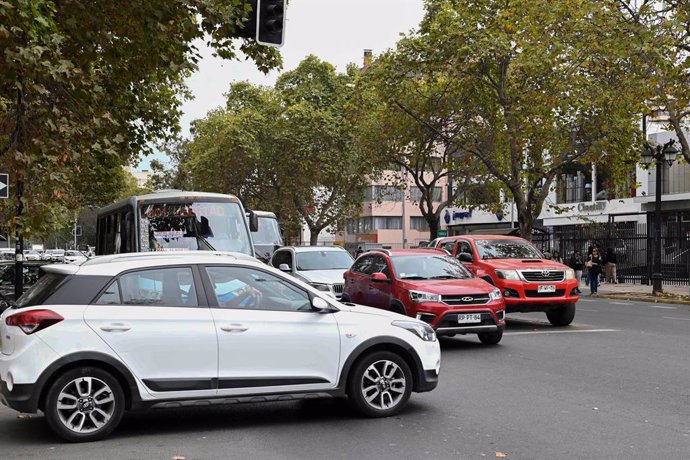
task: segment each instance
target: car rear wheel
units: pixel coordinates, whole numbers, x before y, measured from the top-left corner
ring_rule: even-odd
[[[410,368],[402,357],[395,353],[386,351],[382,351],[369,354],[360,359],[354,367],[348,383],[348,397],[354,408],[363,415],[370,417],[386,417],[399,413],[407,403],[412,392],[413,380]]]
[[[478,337],[481,342],[486,345],[495,345],[499,343],[502,339],[503,331],[495,331],[497,332],[492,332],[478,333]]]
[[[71,442],[87,442],[102,439],[111,433],[120,422],[124,413],[125,400],[123,391],[118,381],[109,373],[99,368],[91,367],[82,367],[67,371],[62,375],[51,385],[46,398],[44,410],[48,425],[62,438]]]
[[[558,327],[567,326],[571,324],[574,318],[576,309],[574,303],[569,303],[557,308],[545,312],[550,323],[554,326]]]

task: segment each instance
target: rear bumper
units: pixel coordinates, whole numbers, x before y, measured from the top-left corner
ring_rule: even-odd
[[[0,381],[0,402],[4,405],[19,412],[30,413],[35,413],[38,409],[38,394],[35,390],[35,385],[31,384],[15,384],[12,389],[12,391],[10,391],[5,381]]]

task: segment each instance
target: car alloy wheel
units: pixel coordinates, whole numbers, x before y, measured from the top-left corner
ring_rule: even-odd
[[[112,389],[102,380],[92,377],[82,377],[72,380],[63,387],[58,396],[57,410],[60,420],[67,429],[81,434],[94,432],[106,425],[113,416],[115,409],[115,401]]]
[[[361,390],[365,400],[373,407],[378,410],[385,410],[393,408],[401,401],[405,393],[406,387],[406,380],[405,375],[401,368],[394,362],[387,360],[381,360],[371,364],[364,373],[361,383]]]

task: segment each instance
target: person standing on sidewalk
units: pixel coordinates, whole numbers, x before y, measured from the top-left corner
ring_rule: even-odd
[[[605,261],[606,259],[605,271],[606,269],[606,283],[612,283],[617,284],[617,276],[616,269],[617,257],[613,249],[609,247],[607,249],[606,256]]]
[[[579,286],[581,281],[583,268],[584,264],[581,256],[579,250],[575,250],[568,262],[568,266],[575,271],[575,276],[578,281],[577,294],[581,293]]]
[[[603,260],[598,248],[594,248],[592,254],[588,256],[587,260],[585,264],[588,270],[588,275],[590,291],[591,291],[590,295],[596,294],[598,289],[599,282],[599,278],[602,272]]]

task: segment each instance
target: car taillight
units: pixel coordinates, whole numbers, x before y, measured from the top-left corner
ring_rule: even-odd
[[[7,326],[16,326],[22,329],[25,334],[29,335],[65,320],[62,316],[50,310],[33,310],[31,311],[27,311],[8,316],[5,321]]]

